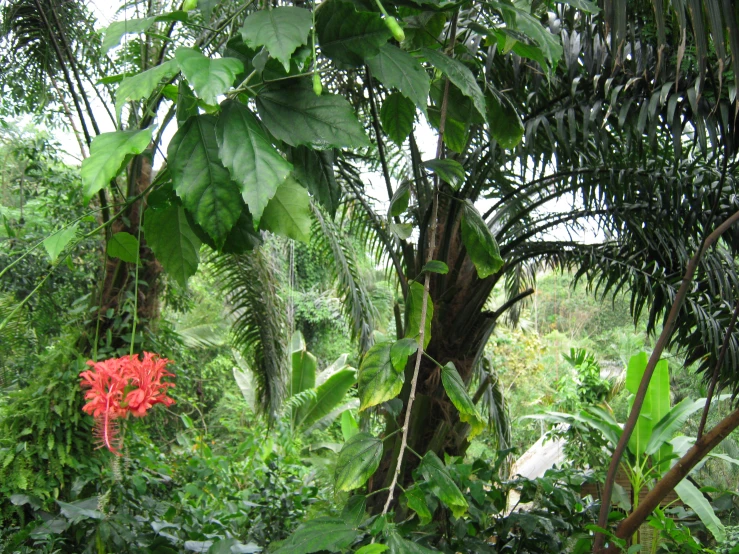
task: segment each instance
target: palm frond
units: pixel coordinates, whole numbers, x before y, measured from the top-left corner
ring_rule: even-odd
[[[334,261],[326,266],[333,274],[339,289],[342,301],[342,311],[346,319],[350,322],[351,338],[357,340],[361,353],[366,352],[372,344],[372,334],[377,325],[379,315],[373,303],[372,298],[367,289],[367,285],[358,265],[355,252],[347,238],[343,236],[334,224],[316,205],[312,204],[313,213],[318,232],[311,233],[312,240],[316,247],[326,258]]]
[[[277,417],[286,394],[288,359],[288,333],[287,310],[283,299],[278,295],[277,284],[280,280],[274,255],[266,244],[244,255],[220,255],[213,258],[212,263],[217,284],[225,294],[226,300],[231,309],[232,325],[232,345],[241,353],[253,375],[256,388],[256,403],[259,410],[271,420]]]

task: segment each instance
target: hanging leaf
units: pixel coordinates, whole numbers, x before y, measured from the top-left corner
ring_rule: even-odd
[[[439,551],[433,550],[406,539],[402,537],[397,531],[390,533],[387,543],[388,542],[389,549],[390,554],[432,554]]]
[[[175,21],[185,22],[189,20],[186,12],[182,11],[175,11],[153,17],[128,19],[111,23],[105,30],[102,45],[102,50],[103,54],[119,45],[123,36],[127,34],[138,34],[147,31],[154,23],[162,21],[168,22]]]
[[[124,78],[119,85],[115,95],[116,115],[120,124],[121,111],[126,102],[139,100],[148,97],[161,82],[163,80],[169,80],[180,71],[176,60],[169,60],[161,64],[139,74]]]
[[[129,233],[125,232],[117,232],[107,242],[106,250],[109,257],[118,258],[127,263],[138,263],[139,255],[139,243],[138,239]]]
[[[408,181],[404,181],[394,193],[389,206],[388,217],[395,217],[399,216],[407,210],[410,199],[410,190]]]
[[[329,0],[322,3],[316,13],[316,34],[323,54],[337,62],[353,66],[362,65],[366,60],[375,56],[379,53],[380,47],[388,41],[391,34],[378,12],[357,11],[352,4],[341,0]]]
[[[358,376],[358,389],[360,401],[359,411],[382,403],[395,397],[400,393],[405,379],[403,369],[397,369],[393,364],[390,354],[393,343],[389,342],[382,342],[374,345],[370,348],[361,363]]]
[[[409,100],[425,114],[427,108],[430,85],[430,79],[425,69],[416,59],[405,51],[389,43],[382,45],[377,55],[366,61],[373,75],[389,89],[396,89]]]
[[[295,419],[296,427],[301,428],[306,428],[312,425],[317,421],[324,417],[342,403],[346,394],[349,390],[357,381],[356,373],[353,368],[347,368],[336,373],[315,389],[315,398],[298,409]]]
[[[409,357],[417,351],[418,347],[418,343],[416,339],[410,338],[403,338],[393,343],[390,352],[390,357],[394,368],[399,372],[404,371]]]
[[[363,495],[354,495],[350,497],[342,511],[342,518],[350,527],[355,528],[359,527],[367,518],[366,511],[367,501],[367,497]]]
[[[146,243],[152,250],[168,274],[184,288],[187,283],[188,278],[196,272],[199,261],[199,251],[201,242],[190,227],[183,207],[173,204],[161,209],[147,209],[144,215],[144,227]]]
[[[448,274],[449,269],[446,263],[438,260],[432,260],[427,262],[422,269],[422,272],[428,272],[440,274]]]
[[[496,141],[502,148],[509,149],[515,148],[520,142],[524,133],[524,127],[518,114],[507,98],[503,97],[499,98],[489,92],[486,97],[487,101],[487,119],[489,126],[490,133]]]
[[[428,483],[434,495],[450,509],[455,517],[459,518],[467,511],[468,505],[464,497],[452,478],[444,464],[433,451],[429,451],[425,455],[422,460],[419,468],[424,478]]]
[[[180,79],[178,86],[178,92],[176,106],[176,117],[178,126],[182,126],[188,118],[199,114],[198,101],[187,82],[185,79]]]
[[[434,159],[423,162],[423,166],[433,172],[442,180],[452,186],[455,190],[459,188],[465,179],[465,174],[464,169],[460,163],[448,158],[443,159]]]
[[[283,65],[286,72],[290,72],[290,59],[296,48],[307,42],[309,32],[312,26],[312,15],[307,9],[289,6],[282,6],[266,10],[260,10],[253,13],[246,18],[241,29],[241,34],[246,45],[253,48],[265,46],[272,57],[280,61]]]
[[[302,336],[298,330],[295,334],[301,336],[297,339],[303,346],[303,348],[297,349],[293,349],[291,357],[292,372],[291,373],[291,394],[294,395],[309,389],[314,388],[316,383],[317,361],[316,357],[304,348],[305,344],[302,340]],[[296,337],[292,340],[295,344]]]
[[[415,512],[419,517],[421,525],[425,525],[431,522],[432,514],[426,501],[425,494],[419,485],[415,485],[405,490],[404,494],[407,506]]]
[[[467,199],[463,206],[461,225],[462,239],[468,254],[476,269],[479,278],[484,279],[498,272],[504,263],[500,255],[498,245],[488,227],[473,204]]]
[[[120,125],[122,108],[129,100],[138,100],[148,97],[163,80],[168,80],[175,76],[180,70],[176,60],[168,60],[162,64],[122,80],[115,94],[115,112]]]
[[[83,185],[83,192],[86,203],[120,173],[133,155],[141,154],[147,147],[152,139],[153,127],[142,130],[120,131],[101,134],[94,138],[90,150],[90,156],[83,161],[81,167],[81,177]]]
[[[257,105],[262,121],[273,136],[293,146],[305,145],[316,149],[337,148],[355,148],[369,145],[368,139],[362,127],[359,123],[350,104],[341,96],[330,94],[315,95],[309,82],[305,81],[290,87],[271,87],[263,90],[257,98]]]
[[[404,240],[408,239],[412,235],[413,229],[413,225],[409,223],[405,224],[405,223],[398,224],[394,223],[390,223],[388,226],[389,230],[400,240]]]
[[[321,517],[309,521],[299,526],[297,530],[276,549],[272,554],[309,554],[321,551],[338,552],[343,551],[351,545],[359,535],[359,531],[350,527],[341,519]]]
[[[683,503],[691,508],[711,533],[719,544],[726,540],[726,532],[724,526],[718,518],[713,507],[698,488],[685,478],[675,486],[675,491]]]
[[[409,287],[409,291],[406,308],[406,336],[417,339],[420,334],[422,304],[424,293],[424,286],[418,282],[412,282]],[[434,308],[431,296],[429,293],[427,304],[427,310],[424,329],[424,348],[427,347],[431,339],[431,331]]]
[[[361,487],[374,473],[379,466],[383,450],[382,441],[368,433],[358,433],[347,441],[339,454],[336,465],[335,486],[337,491],[349,491]]]
[[[341,416],[340,423],[342,434],[344,441],[348,441],[357,434],[359,433],[359,426],[351,411],[346,409]]]
[[[221,249],[222,253],[233,254],[241,254],[248,251],[252,251],[256,247],[261,244],[261,235],[255,230],[253,220],[249,212],[247,207],[244,207],[238,219],[229,232]]]
[[[55,263],[59,256],[74,237],[76,233],[78,224],[74,222],[74,224],[64,229],[58,231],[45,239],[43,243],[51,262]]]
[[[448,77],[451,82],[458,87],[461,92],[472,100],[476,110],[484,118],[486,115],[486,107],[485,98],[480,88],[477,83],[474,75],[470,69],[459,61],[434,50],[423,48],[422,53],[431,64]]]
[[[218,97],[230,89],[237,75],[243,71],[243,65],[240,60],[233,58],[225,58],[211,59],[194,48],[179,47],[174,54],[183,74],[194,89],[197,94],[206,104],[215,105]]]
[[[340,188],[335,179],[333,161],[334,155],[332,150],[324,150],[318,151],[302,146],[291,149],[291,160],[294,166],[293,177],[310,192],[313,196],[329,213],[333,218],[339,205]]]
[[[237,184],[231,180],[229,172],[219,161],[218,146],[215,135],[216,119],[209,115],[200,115],[191,118],[177,131],[168,148],[168,161],[171,171],[174,190],[181,199],[184,206],[192,215],[196,223],[201,226],[212,239],[218,249],[223,246],[229,232],[241,215],[243,205]]]
[[[413,124],[415,116],[416,110],[412,101],[399,93],[391,93],[385,100],[382,105],[380,112],[380,119],[383,129],[393,141],[399,146],[403,144],[413,129]]]
[[[233,180],[240,185],[243,200],[248,207],[254,221],[257,226],[267,204],[292,170],[292,166],[273,146],[256,118],[248,108],[239,102],[230,100],[222,103],[222,110],[216,126],[216,138],[218,143],[220,158],[224,166],[228,169]]]
[[[469,424],[471,429],[470,435],[470,439],[477,435],[485,429],[485,424],[478,412],[468,393],[463,381],[456,368],[452,362],[448,362],[442,369],[442,382],[447,395],[459,412],[460,420]]]
[[[296,182],[292,177],[288,177],[277,190],[274,196],[264,210],[260,224],[261,228],[287,237],[307,243],[310,237],[311,218],[310,201],[307,191]]]

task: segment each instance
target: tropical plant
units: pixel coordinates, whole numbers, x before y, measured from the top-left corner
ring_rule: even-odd
[[[635,319],[650,301],[649,328],[653,330],[673,300],[689,255],[715,225],[736,211],[734,95],[728,85],[739,67],[736,12],[730,2],[672,2],[668,16],[663,4],[567,2],[550,4],[519,2],[381,4],[328,0],[317,6],[200,1],[196,4],[133,3],[141,16],[113,22],[104,33],[102,52],[125,43],[112,57],[115,72],[94,91],[104,96],[111,81],[117,82],[115,102],[105,101],[116,132],[99,133],[70,38],[83,36],[84,24],[66,28],[55,2],[11,0],[3,20],[18,59],[38,62],[51,44],[54,64],[41,65],[46,75],[58,67],[75,108],[69,119],[81,127],[91,151],[81,167],[85,197],[99,202],[110,255],[99,306],[114,313],[132,286],[137,300],[139,280],[148,284],[133,320],[155,316],[159,264],[183,285],[197,268],[201,243],[221,252],[247,256],[263,231],[307,241],[311,224],[311,196],[333,218],[342,202],[347,222],[393,270],[399,289],[394,340],[379,341],[366,351],[357,375],[361,410],[385,414],[387,447],[369,487],[373,493],[388,488],[388,497],[374,496],[372,510],[385,513],[395,506],[396,485],[408,485],[421,462],[405,453],[463,455],[468,437],[485,427],[468,390],[493,327],[506,315],[515,320],[522,300],[531,295],[536,268],[544,262],[572,268],[602,295],[629,289]],[[738,282],[734,260],[739,238],[734,232],[705,252],[698,267],[698,281],[678,319],[677,343],[704,369],[715,367]],[[374,206],[362,172],[378,168],[390,202],[386,218]],[[275,414],[287,377],[275,369],[263,383],[263,411]],[[151,181],[151,159],[170,120],[179,126],[167,149],[165,165]],[[718,384],[735,386],[738,341],[731,335]],[[269,336],[255,352],[258,364],[279,364],[282,354]],[[422,115],[439,136],[435,152],[422,152],[419,142]],[[351,325],[363,348],[370,347],[372,334],[365,317]],[[247,341],[259,332],[256,308],[242,328]],[[506,300],[491,310],[489,295],[498,283],[506,288]],[[365,298],[345,291],[357,315],[367,314]],[[90,40],[97,71],[108,63]],[[364,437],[373,453],[381,439]],[[111,201],[124,205],[118,213],[108,213]],[[172,107],[161,117],[166,98]]]
[[[658,363],[648,389],[645,403],[640,413],[635,430],[629,441],[626,454],[621,465],[629,479],[632,490],[629,509],[638,507],[641,490],[651,487],[675,462],[677,458],[685,454],[688,445],[695,441],[679,435],[690,415],[704,408],[707,399],[694,400],[686,398],[671,407],[669,372],[666,359]],[[588,406],[575,415],[552,412],[538,416],[527,417],[540,418],[553,423],[564,423],[585,432],[585,436],[600,435],[605,439],[604,445],[611,454],[622,434],[622,426],[614,418],[606,404]],[[704,496],[690,479],[686,478],[675,487],[675,491],[684,504],[692,509],[719,542],[725,539],[725,530]],[[626,373],[625,387],[631,394],[635,395],[647,364],[647,355],[643,352],[631,358]]]

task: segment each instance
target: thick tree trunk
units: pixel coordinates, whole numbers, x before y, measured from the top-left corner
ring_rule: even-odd
[[[479,279],[462,243],[460,227],[460,205],[448,196],[440,194],[439,219],[437,227],[438,260],[444,261],[450,267],[447,275],[433,274],[431,279],[430,296],[434,306],[431,339],[426,350],[430,357],[442,364],[453,362],[463,380],[469,384],[475,366],[481,355],[499,314],[485,311],[485,304],[501,273],[483,280]],[[408,436],[408,447],[422,456],[431,449],[443,459],[443,454],[463,455],[467,446],[467,426],[460,425],[456,410],[446,394],[442,384],[440,368],[424,357],[420,367],[417,391]],[[388,487],[391,483],[402,436],[397,433],[393,439],[386,441],[383,459],[370,484],[370,491]],[[409,396],[413,365],[411,360],[406,368],[405,384],[399,397],[405,406],[397,418],[387,417],[386,435],[396,430],[402,423]],[[412,472],[420,462],[415,455],[409,453],[405,456],[398,483],[405,488],[412,482]],[[373,507],[381,508],[386,496],[382,493],[372,497]],[[420,268],[425,257],[424,248],[418,248],[416,273]],[[426,237],[422,234],[418,244],[425,245]]]

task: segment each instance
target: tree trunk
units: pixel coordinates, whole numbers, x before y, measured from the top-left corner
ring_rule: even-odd
[[[126,298],[134,294],[135,286],[135,264],[105,256],[105,265],[104,278],[96,295],[91,301],[95,305],[99,305],[98,315],[92,321],[80,343],[82,350],[89,353],[95,350],[94,342],[97,336],[98,344],[102,345],[109,330],[112,338],[110,348],[121,353],[127,353],[130,343],[124,340],[125,335],[130,335],[133,323],[131,307],[126,305]],[[163,269],[148,247],[142,233],[139,248],[140,266],[138,276],[139,284],[138,288],[137,311],[138,319],[137,336],[147,323],[157,318],[159,313],[160,276]],[[140,194],[148,188],[152,181],[152,163],[153,151],[151,147],[144,153],[133,158],[127,170],[128,182],[126,193],[128,198]],[[118,218],[111,226],[108,237],[119,232],[127,232],[138,239],[141,211],[146,205],[146,199],[142,198],[130,206],[124,217]]]
[[[442,364],[452,361],[465,383],[469,384],[476,364],[500,314],[485,310],[485,304],[502,271],[481,281],[462,243],[460,227],[461,205],[449,195],[441,194],[440,198],[437,231],[438,250],[435,259],[444,261],[450,269],[448,275],[432,274],[430,292],[434,307],[430,341],[426,350],[430,357]],[[420,366],[416,397],[409,425],[408,447],[422,456],[431,449],[443,459],[444,453],[454,456],[463,455],[467,447],[467,427],[459,424],[458,413],[446,394],[441,379],[441,369],[425,357]],[[370,484],[370,492],[389,486],[392,480],[402,435],[397,433],[394,438],[386,442],[382,461]],[[405,406],[397,418],[388,417],[386,421],[386,434],[393,432],[401,425],[408,400],[413,369],[413,356],[405,370],[405,383],[399,397]],[[411,453],[405,456],[398,483],[405,488],[412,482],[412,471],[419,465],[419,459]],[[415,273],[419,273],[425,259],[425,248],[421,247],[417,252]],[[385,500],[385,493],[372,496],[372,508],[380,511]],[[418,245],[427,243],[423,231]]]

